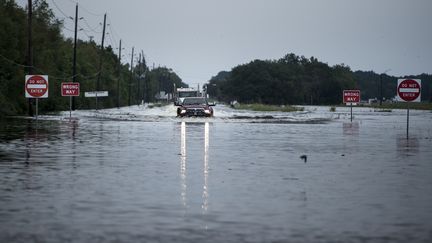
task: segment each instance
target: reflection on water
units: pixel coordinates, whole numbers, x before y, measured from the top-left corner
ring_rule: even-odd
[[[349,123],[343,123],[343,134],[346,135],[359,135],[359,123],[357,122],[351,122]]]
[[[188,189],[187,182],[187,127],[187,123],[183,121],[180,124],[180,167],[181,189],[181,200],[184,208],[188,208],[187,189]],[[204,215],[208,211],[209,199],[208,177],[209,173],[209,123],[205,121],[204,126],[204,145],[203,152],[204,150],[203,167],[203,177],[204,179],[202,189],[202,203],[201,207]],[[193,123],[195,127],[198,123]]]
[[[419,141],[417,137],[412,136],[407,139],[405,135],[399,134],[401,135],[396,136],[396,142],[398,154],[400,156],[409,156],[415,154],[419,152]]]
[[[180,168],[181,188],[181,197],[183,205],[186,209],[187,204],[186,199],[187,188],[186,177],[186,124],[185,122],[181,122],[181,143],[180,152],[181,150],[180,157]]]
[[[204,213],[206,213],[208,209],[208,201],[209,195],[208,188],[209,160],[208,151],[209,153],[209,123],[207,122],[205,123],[204,132],[204,178],[203,193],[202,195],[203,199],[203,203],[202,207],[204,211]]]

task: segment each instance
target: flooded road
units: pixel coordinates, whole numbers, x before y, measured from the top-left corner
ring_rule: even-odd
[[[224,106],[215,106],[215,118],[175,118],[175,107],[132,107],[96,111],[75,111],[72,120],[67,119],[68,112],[53,116],[41,116],[39,121],[17,118],[1,121],[0,134],[0,242],[355,242],[432,242],[432,111],[410,111],[410,138],[406,139],[406,111],[376,112],[370,108],[354,108],[354,121],[350,123],[349,108],[337,108],[335,112],[330,112],[328,107],[305,107],[305,111],[292,113],[236,111]]]

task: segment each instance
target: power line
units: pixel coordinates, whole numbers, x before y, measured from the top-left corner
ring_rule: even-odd
[[[58,10],[64,15],[66,19],[70,19],[72,17],[70,16],[69,16],[63,12],[63,10],[58,6],[54,0],[51,0],[54,5],[56,8]]]
[[[109,27],[111,32],[119,38],[117,39],[121,39],[121,37],[115,30],[112,24],[112,22],[109,16],[108,17],[109,23]]]
[[[24,65],[16,62],[0,54],[0,57],[4,59],[6,61],[10,63],[23,68],[27,68],[31,67],[35,70],[41,73],[46,73],[45,71],[37,67],[33,66]],[[49,75],[50,80],[51,79],[60,80],[65,80],[72,79],[74,76],[72,75],[68,76],[67,74],[63,73],[61,74],[65,75],[64,77],[60,77],[52,75]],[[100,72],[101,71],[99,71],[87,76],[86,76],[82,74],[76,74],[75,76],[79,76],[86,79],[93,78],[97,76]],[[95,68],[94,66],[90,64],[94,68]]]
[[[93,15],[94,16],[102,16],[105,14],[98,14],[91,11],[90,11],[82,6],[82,4],[79,4],[79,8],[83,10],[89,14]],[[76,4],[79,2],[77,1],[71,0],[67,0],[70,2]]]
[[[110,33],[107,33],[109,40],[110,38],[110,43],[111,45],[109,46],[115,47],[117,50],[118,46],[116,44],[115,39],[113,42],[113,40]]]
[[[21,67],[26,68],[33,67],[31,66],[25,65],[15,62],[15,61],[8,58],[0,54],[0,58],[1,57],[8,62]]]
[[[96,33],[100,33],[103,31],[101,30],[97,30],[97,28],[101,26],[99,25],[97,25],[99,26],[94,28],[91,27],[85,18],[83,18],[84,23],[92,32]]]
[[[74,30],[70,29],[63,25],[63,29],[65,29],[71,32],[74,32]]]
[[[94,16],[99,17],[105,15],[103,13],[101,14],[95,13],[91,11],[90,11],[82,6],[81,4],[79,7],[80,8],[89,14]]]

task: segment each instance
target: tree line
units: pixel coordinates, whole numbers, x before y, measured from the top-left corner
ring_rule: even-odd
[[[342,91],[346,89],[360,89],[363,100],[376,98],[380,100],[381,92],[384,101],[394,98],[396,94],[397,77],[390,76],[385,74],[381,75],[373,72],[358,71],[354,72],[347,66],[343,64],[331,66],[318,60],[314,57],[308,58],[290,53],[277,60],[254,60],[249,63],[236,66],[230,71],[221,71],[207,83],[207,93],[216,99],[227,102],[235,100],[242,103],[261,103],[275,105],[304,104],[320,105],[337,104],[342,103]],[[422,101],[432,101],[432,90],[431,86],[432,76],[427,74],[408,76],[402,78],[418,78],[422,80]]]
[[[97,78],[100,71],[100,89],[109,91],[109,97],[100,98],[98,108],[106,108],[115,107],[118,100],[120,106],[138,104],[143,101],[148,102],[155,102],[155,94],[161,91],[171,92],[174,84],[178,87],[187,87],[187,84],[183,83],[179,76],[170,69],[165,67],[161,67],[150,69],[143,58],[133,67],[131,72],[130,64],[119,63],[119,57],[114,53],[114,49],[110,46],[105,47],[101,53],[101,46],[92,40],[87,41],[77,40],[77,72],[76,81],[80,83],[81,89],[81,96],[75,99],[77,109],[90,109],[95,107],[94,100],[84,97],[83,93],[89,91],[95,91]],[[49,75],[49,98],[44,99],[39,102],[40,111],[45,112],[68,110],[69,106],[69,99],[61,96],[60,83],[72,81],[73,40],[62,35],[63,22],[57,19],[45,0],[38,0],[33,3],[32,31],[33,59],[33,74]],[[27,52],[27,10],[17,5],[14,0],[0,0],[0,116],[7,115],[26,114],[29,105],[24,95],[24,76],[28,74],[29,66],[26,62]],[[101,70],[98,66],[101,54],[103,60]]]

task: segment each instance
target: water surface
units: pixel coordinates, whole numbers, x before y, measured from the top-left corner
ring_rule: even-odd
[[[304,112],[290,113],[237,111],[217,105],[214,118],[175,118],[175,106],[159,108],[131,107],[98,111],[76,111],[72,120],[67,119],[68,111],[58,116],[41,116],[39,121],[17,118],[2,121],[0,131],[0,241],[21,242],[250,242],[430,242],[432,238],[432,115],[431,111],[411,111],[410,138],[406,138],[406,110],[396,110],[390,113],[376,112],[368,108],[356,108],[354,122],[350,122],[348,108],[337,108],[337,112],[329,112],[329,107],[307,107]]]

